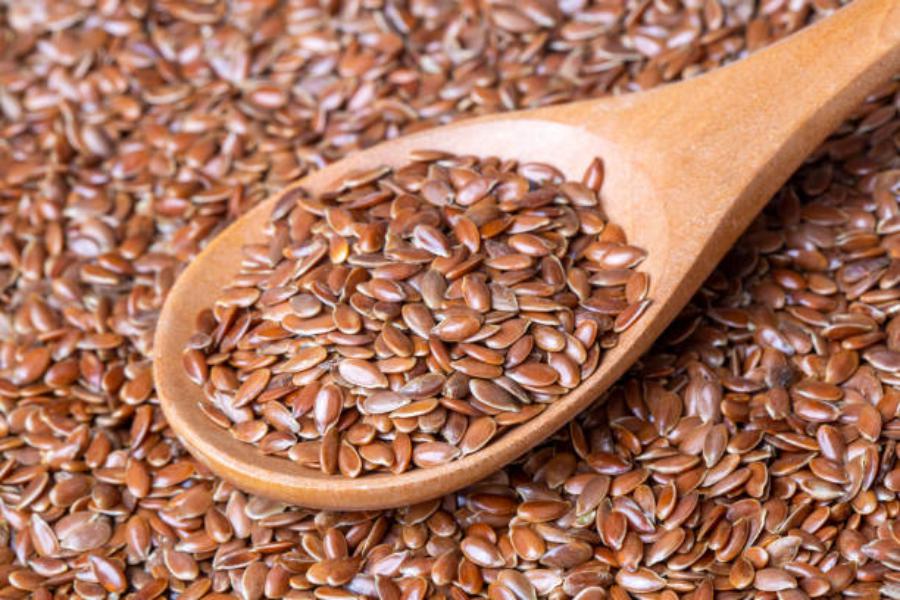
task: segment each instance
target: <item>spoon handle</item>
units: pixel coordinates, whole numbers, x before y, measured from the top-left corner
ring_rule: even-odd
[[[605,100],[574,103],[557,112],[554,118],[582,126],[637,157],[633,164],[640,170],[628,185],[650,187],[649,194],[659,200],[653,210],[663,210],[672,236],[669,246],[678,250],[667,259],[667,268],[656,284],[674,290],[673,305],[682,306],[773,194],[838,125],[858,110],[866,98],[900,71],[900,0],[856,0],[833,15],[745,59],[702,76],[645,93],[621,95],[612,102]],[[635,190],[637,198],[648,196],[642,190]]]
[[[690,206],[681,207],[681,215],[691,214],[707,224],[721,226],[722,241],[730,245],[767,201],[814,150],[873,93],[900,71],[900,0],[857,0],[828,18],[751,57],[703,77],[660,90],[661,94],[679,94],[679,102],[661,108],[648,93],[636,110],[650,112],[645,139],[659,149],[677,149],[659,168],[687,173],[705,180],[681,183],[695,192]],[[666,192],[673,198],[689,198],[674,190]],[[661,181],[679,181],[679,177],[662,177]]]

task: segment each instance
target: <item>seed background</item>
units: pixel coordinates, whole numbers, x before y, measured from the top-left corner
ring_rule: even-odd
[[[837,2],[708,0],[454,2],[84,1],[44,1],[0,4],[0,518],[0,597],[206,597],[415,600],[428,597],[595,599],[643,592],[663,598],[818,597],[841,592],[857,598],[897,597],[900,470],[895,470],[900,352],[898,233],[900,226],[896,81],[868,100],[785,187],[659,343],[602,403],[514,466],[461,493],[398,511],[344,514],[313,511],[243,495],[196,464],[168,431],[155,398],[149,360],[154,326],[166,293],[185,262],[227,223],[291,179],[383,139],[464,117],[646,88],[701,72],[757,49],[836,9]]]

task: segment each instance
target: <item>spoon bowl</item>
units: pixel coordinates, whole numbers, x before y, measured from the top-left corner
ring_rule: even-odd
[[[168,295],[156,332],[154,368],[157,389],[167,421],[191,453],[218,474],[246,491],[310,507],[347,510],[403,506],[443,495],[475,482],[504,466],[547,437],[600,397],[651,344],[672,320],[763,205],[818,144],[868,96],[900,69],[900,0],[858,0],[827,19],[743,61],[701,77],[647,92],[476,118],[392,140],[353,155],[295,182],[251,210],[216,237],[183,272]],[[240,269],[242,245],[267,241],[263,228],[275,203],[298,186],[313,194],[335,188],[346,174],[383,165],[406,165],[410,151],[424,149],[552,164],[569,179],[578,179],[595,156],[603,159],[606,173],[600,201],[611,222],[621,225],[630,243],[645,249],[648,254],[640,269],[650,274],[650,308],[604,355],[595,373],[530,421],[511,429],[479,451],[438,467],[411,470],[398,475],[377,473],[354,479],[320,473],[281,457],[269,456],[229,435],[207,418],[198,406],[204,395],[182,369],[181,353],[193,331],[196,314],[209,306]]]

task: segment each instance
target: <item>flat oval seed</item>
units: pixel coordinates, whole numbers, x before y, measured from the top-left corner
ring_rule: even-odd
[[[315,399],[314,410],[314,417],[318,431],[322,432],[338,422],[343,406],[343,394],[341,390],[338,386],[331,384],[327,384],[321,387]]]
[[[507,374],[511,379],[517,383],[524,385],[540,387],[552,385],[558,380],[558,372],[549,366],[544,364],[532,362],[528,362],[521,365],[510,370]]]
[[[474,536],[470,536],[463,539],[460,543],[460,549],[466,558],[479,566],[486,568],[497,568],[501,567],[506,563],[502,555],[497,547],[489,541],[481,537]]]
[[[616,582],[626,590],[633,593],[651,593],[661,590],[666,587],[666,581],[656,573],[646,568],[640,568],[632,572],[627,571],[623,569],[618,571],[615,578]]]
[[[391,391],[380,391],[366,397],[363,401],[362,406],[364,411],[368,414],[386,414],[394,411],[411,403],[413,399],[406,395]]]
[[[796,588],[797,584],[796,578],[782,569],[770,568],[758,570],[754,580],[754,586],[761,591],[770,592],[776,592]]]
[[[300,348],[294,355],[287,360],[272,369],[272,373],[294,373],[308,370],[323,362],[328,356],[328,352],[324,347],[318,346]]]
[[[413,342],[392,323],[386,323],[382,329],[382,335],[385,345],[396,355],[402,357],[408,357],[412,355],[414,350]]]
[[[458,457],[462,453],[458,447],[442,442],[427,442],[414,446],[412,458],[414,463],[418,466],[424,468],[437,466],[448,463]]]
[[[271,371],[267,369],[259,369],[250,374],[237,391],[232,402],[232,406],[236,408],[244,406],[253,401],[265,388],[268,384],[271,376]]]
[[[498,428],[495,420],[491,417],[485,416],[473,420],[468,426],[464,435],[459,444],[459,448],[463,454],[469,454],[478,450],[485,446],[493,437],[496,433]]]
[[[367,361],[358,359],[349,358],[341,361],[338,365],[338,370],[342,378],[353,385],[366,388],[384,388],[388,386],[387,378],[373,365]]]
[[[447,342],[458,342],[463,341],[477,333],[481,326],[480,322],[476,317],[469,315],[450,315],[433,328],[431,333],[440,339]]]
[[[535,325],[531,330],[535,343],[538,347],[546,352],[560,352],[565,348],[566,340],[564,335],[558,330],[545,325]]]

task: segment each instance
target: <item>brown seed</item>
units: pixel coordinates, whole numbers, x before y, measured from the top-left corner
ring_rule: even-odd
[[[95,576],[104,589],[111,593],[119,593],[124,592],[127,586],[127,581],[124,573],[121,567],[114,562],[106,558],[91,553],[89,556],[90,564]]]
[[[268,369],[260,369],[253,372],[241,385],[235,394],[232,404],[235,408],[243,407],[251,402],[265,389],[269,382],[271,373]]]
[[[858,355],[855,351],[849,350],[843,350],[834,354],[830,357],[826,366],[825,381],[827,383],[838,384],[843,382],[851,376],[855,372],[858,365]]]
[[[499,331],[487,339],[485,343],[489,348],[496,349],[503,349],[509,347],[524,335],[529,325],[528,321],[521,319],[511,319],[501,324]]]
[[[846,447],[843,436],[838,429],[830,425],[824,424],[817,429],[817,440],[823,455],[830,460],[841,463],[844,461],[844,456]]]
[[[427,338],[435,323],[432,314],[425,305],[417,303],[405,303],[401,311],[405,324],[417,335],[423,338]]]
[[[409,396],[395,392],[389,391],[380,391],[366,397],[362,406],[366,413],[371,414],[386,414],[408,405],[413,400]]]
[[[348,358],[341,361],[338,365],[338,370],[341,376],[352,385],[367,388],[382,388],[387,387],[388,383],[387,378],[373,365],[367,361],[359,359]]]
[[[565,514],[569,509],[569,504],[565,502],[546,500],[531,501],[520,504],[517,511],[517,515],[523,520],[529,522],[538,523],[555,520]]]
[[[326,359],[328,355],[324,348],[316,346],[317,347],[308,347],[299,349],[296,353],[287,360],[276,366],[272,371],[274,373],[295,373],[305,371],[316,366]]]
[[[557,329],[542,325],[536,325],[532,330],[535,344],[542,350],[549,352],[560,352],[565,348],[566,340],[563,334]]]
[[[138,514],[130,518],[126,525],[126,538],[130,552],[134,555],[141,559],[145,559],[149,554],[151,547],[151,532],[146,520]]]
[[[17,385],[24,386],[32,383],[42,376],[49,366],[51,361],[51,355],[49,349],[45,347],[36,347],[25,351],[17,362],[17,365],[12,373],[12,381]]]
[[[134,459],[129,461],[128,465],[125,472],[125,482],[128,489],[134,497],[141,498],[147,496],[150,491],[151,485],[151,477],[142,461]]]
[[[426,442],[415,446],[413,450],[412,459],[415,464],[420,467],[429,467],[444,464],[456,458],[460,453],[460,449],[453,445],[441,442]]]
[[[756,572],[753,586],[762,591],[774,592],[796,588],[797,584],[797,579],[784,570],[773,568],[765,568]]]
[[[358,477],[362,471],[363,464],[359,455],[352,445],[346,443],[342,443],[338,451],[338,465],[340,473],[346,477]]]
[[[197,563],[191,556],[185,553],[177,551],[171,548],[165,548],[163,555],[163,560],[167,567],[174,577],[183,581],[190,581],[196,578],[199,572]]]
[[[182,358],[182,364],[189,378],[197,385],[202,385],[206,382],[208,375],[208,367],[204,355],[200,350],[194,349],[186,349]]]
[[[414,350],[413,342],[404,334],[391,323],[386,323],[382,329],[382,335],[386,346],[396,355],[402,357],[408,357],[412,355]]]
[[[649,289],[649,276],[644,272],[632,272],[629,276],[625,286],[625,296],[628,303],[633,305],[646,299]]]
[[[744,589],[751,585],[755,577],[755,570],[750,561],[740,556],[732,565],[729,574],[729,583],[738,589]]]
[[[484,277],[472,274],[467,274],[462,279],[462,291],[466,304],[473,310],[484,313],[491,309],[491,293]]]
[[[56,535],[52,529],[40,515],[32,514],[29,531],[35,548],[40,555],[46,557],[55,557],[59,552],[59,543]]]
[[[618,333],[626,330],[634,324],[643,314],[651,304],[651,300],[645,299],[627,306],[615,319],[614,324],[613,331]]]
[[[66,528],[64,532],[60,531],[60,523],[55,524],[61,547],[65,549],[80,552],[96,549],[100,547],[108,541],[112,532],[111,528],[107,521],[102,519],[90,519],[86,513],[73,513],[72,518],[78,515],[77,522],[73,522],[72,526]]]
[[[498,430],[496,422],[493,418],[485,416],[473,420],[468,426],[464,435],[459,444],[460,451],[464,454],[469,454],[478,450],[485,446],[494,436]]]
[[[414,398],[427,398],[437,393],[444,385],[446,380],[444,376],[437,373],[426,373],[426,374],[416,377],[406,382],[400,389],[400,393],[406,396]]]
[[[420,286],[422,298],[429,309],[436,310],[443,307],[447,284],[442,274],[434,269],[429,269],[424,274]]]
[[[359,455],[363,460],[376,465],[387,468],[393,467],[395,458],[392,449],[386,444],[377,442],[364,445],[359,448]]]
[[[640,568],[633,572],[621,570],[616,575],[616,582],[629,592],[636,593],[648,593],[658,591],[666,587],[666,581],[654,572],[645,568]]]
[[[343,404],[343,394],[338,386],[331,384],[326,384],[320,388],[315,398],[314,413],[315,422],[319,431],[323,432],[336,423],[340,415]]]
[[[515,526],[510,528],[510,541],[514,550],[523,560],[534,561],[544,554],[546,546],[544,539],[536,533],[531,527],[525,526]]]
[[[647,566],[651,566],[665,560],[675,552],[683,544],[685,537],[685,531],[679,527],[666,532],[655,541],[645,553],[644,561]]]
[[[468,217],[461,216],[452,229],[457,240],[469,249],[470,253],[474,254],[480,251],[481,238],[476,225]]]
[[[480,328],[481,324],[475,316],[469,315],[453,315],[446,318],[433,328],[432,333],[442,340],[448,342],[457,342],[465,340],[476,334]]]
[[[450,245],[447,239],[441,231],[431,225],[423,224],[418,224],[413,230],[413,241],[420,247],[435,255],[446,257],[450,256]]]
[[[493,382],[485,379],[474,378],[469,380],[469,388],[473,397],[483,404],[501,411],[515,411],[519,409],[519,405],[515,398],[508,390]]]
[[[322,437],[321,443],[319,446],[319,462],[322,472],[328,474],[333,474],[337,471],[339,455],[339,435],[336,428],[329,428]]]
[[[528,362],[512,369],[508,372],[508,376],[515,382],[525,385],[540,387],[551,385],[557,381],[559,377],[558,373],[554,369],[547,365],[533,362]]]
[[[489,568],[499,568],[505,564],[505,560],[497,547],[489,541],[483,538],[475,536],[471,536],[463,539],[460,543],[460,549],[464,556],[475,564],[482,567]]]

